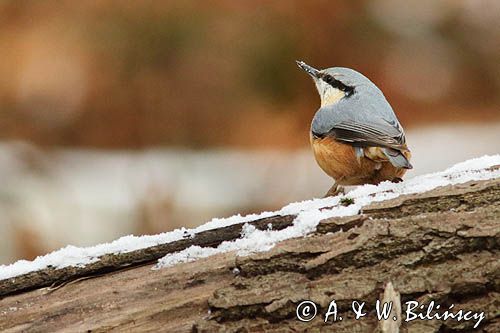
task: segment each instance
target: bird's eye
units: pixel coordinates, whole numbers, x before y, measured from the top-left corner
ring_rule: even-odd
[[[346,89],[344,91],[347,97],[351,96],[354,92],[354,88],[350,87],[346,87]]]

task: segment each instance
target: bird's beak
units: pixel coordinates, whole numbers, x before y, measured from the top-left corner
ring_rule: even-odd
[[[316,69],[311,66],[307,65],[305,62],[301,61],[296,61],[297,64],[299,68],[300,68],[306,72],[310,75],[315,79],[318,79],[319,77],[319,70]]]

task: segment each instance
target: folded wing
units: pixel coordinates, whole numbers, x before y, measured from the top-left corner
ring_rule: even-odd
[[[397,167],[411,169],[412,167],[410,163],[403,153],[408,150],[404,132],[399,123],[394,119],[388,120],[379,115],[374,112],[372,114],[366,113],[354,112],[346,113],[345,110],[339,110],[331,106],[324,108],[324,110],[320,109],[321,117],[318,121],[323,122],[319,127],[323,129],[322,133],[315,133],[314,122],[312,130],[314,135],[319,136],[332,136],[338,141],[351,145],[356,148],[379,147],[390,162]]]

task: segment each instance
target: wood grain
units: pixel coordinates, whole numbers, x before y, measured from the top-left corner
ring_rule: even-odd
[[[224,228],[158,248],[145,249],[132,254],[105,257],[98,266],[59,273],[55,270],[36,273],[19,281],[10,281],[11,287],[5,292],[5,283],[1,287],[4,297],[0,301],[0,332],[111,332],[115,331],[154,332],[269,332],[301,331],[372,332],[378,328],[373,307],[368,307],[369,315],[361,320],[355,321],[348,309],[352,300],[363,300],[371,304],[383,294],[385,284],[390,281],[401,295],[402,301],[411,300],[427,301],[433,299],[443,304],[453,304],[457,307],[485,311],[487,316],[480,328],[483,332],[497,332],[499,327],[500,281],[500,179],[443,187],[425,193],[405,196],[366,207],[358,216],[323,220],[311,236],[283,241],[270,251],[243,257],[227,253],[159,270],[151,270],[154,260],[166,253],[184,248],[190,244],[215,246],[225,239],[229,240],[239,236],[241,225]],[[331,299],[337,300],[343,321],[325,325],[320,317],[306,324],[295,320],[295,307],[303,299],[313,300],[323,312]],[[402,332],[469,332],[472,322],[440,321],[414,321],[401,326]],[[274,228],[284,228],[292,223],[293,216],[268,218],[254,223],[262,229],[270,222]],[[32,290],[61,279],[68,281],[83,276],[90,278],[69,284],[51,292],[44,288]]]

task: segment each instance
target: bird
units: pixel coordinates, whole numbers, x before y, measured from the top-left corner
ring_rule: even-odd
[[[380,89],[364,75],[352,69],[343,67],[335,67],[319,70],[301,61],[296,61],[298,66],[312,77],[320,97],[320,107],[313,117],[310,129],[310,141],[316,162],[324,172],[334,180],[334,184],[324,197],[337,195],[344,192],[343,186],[371,184],[378,184],[383,181],[400,182],[407,170],[414,168],[410,162],[411,153],[407,145],[404,131],[391,106]]]

